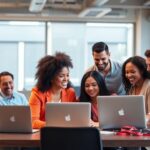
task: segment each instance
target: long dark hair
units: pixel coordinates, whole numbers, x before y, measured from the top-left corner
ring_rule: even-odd
[[[85,73],[81,81],[81,85],[80,92],[79,101],[82,102],[91,102],[91,98],[90,97],[85,91],[85,82],[88,77],[93,77],[96,81],[98,85],[99,89],[99,95],[103,96],[106,95],[110,95],[105,83],[104,79],[103,78],[100,74],[99,72],[95,71],[90,71],[86,73]]]
[[[131,85],[130,81],[126,78],[126,74],[125,70],[127,63],[131,62],[133,64],[138,68],[140,72],[143,79],[147,79],[148,77],[150,80],[150,76],[147,70],[147,66],[144,58],[143,58],[139,56],[134,56],[129,58],[123,63],[122,70],[122,77],[123,83],[125,87],[126,92],[128,93],[132,85]]]

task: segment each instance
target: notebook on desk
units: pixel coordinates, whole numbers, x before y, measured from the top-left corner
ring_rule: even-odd
[[[0,132],[11,133],[31,133],[39,131],[37,130],[32,129],[31,116],[30,107],[28,106],[0,106]]]
[[[90,126],[91,110],[91,104],[89,103],[84,103],[70,102],[68,103],[47,103],[46,106],[46,126],[57,127],[86,127]]]
[[[145,115],[146,117],[145,110],[145,105],[144,96],[131,96],[127,95],[125,96],[99,96],[97,97],[98,101],[98,111],[100,126],[101,129],[119,129],[124,126],[129,125],[134,126],[141,129],[144,128],[146,128],[146,122]]]

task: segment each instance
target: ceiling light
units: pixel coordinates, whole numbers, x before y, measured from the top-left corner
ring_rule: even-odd
[[[103,16],[112,11],[112,9],[110,8],[89,8],[83,11],[79,14],[79,17],[94,17],[99,18]]]
[[[29,11],[34,12],[38,12],[42,11],[43,8],[47,0],[32,0],[30,4]]]
[[[109,1],[110,0],[97,0],[93,3],[96,5],[100,5],[99,6],[103,5]]]

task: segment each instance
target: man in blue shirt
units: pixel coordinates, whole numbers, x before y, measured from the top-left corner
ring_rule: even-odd
[[[92,48],[93,59],[95,63],[94,65],[90,67],[87,71],[95,70],[99,72],[104,78],[106,85],[110,93],[111,94],[124,95],[125,93],[125,91],[122,82],[122,67],[121,63],[118,62],[110,59],[110,54],[108,46],[103,42],[97,42],[99,43],[95,43]]]
[[[28,102],[25,96],[22,94],[14,91],[14,78],[13,74],[12,74],[9,72],[1,72],[0,75],[0,105],[28,105]]]

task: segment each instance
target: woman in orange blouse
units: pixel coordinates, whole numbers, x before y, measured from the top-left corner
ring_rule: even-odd
[[[33,88],[31,94],[29,101],[30,107],[31,107],[32,119],[32,124],[33,128],[40,128],[45,126],[45,107],[47,102],[71,102],[76,101],[76,97],[74,89],[70,86],[69,77],[69,68],[73,68],[72,62],[69,56],[63,53],[56,53],[56,55],[54,56],[47,55],[40,60],[37,66],[37,72],[35,76],[37,80],[36,87]]]

